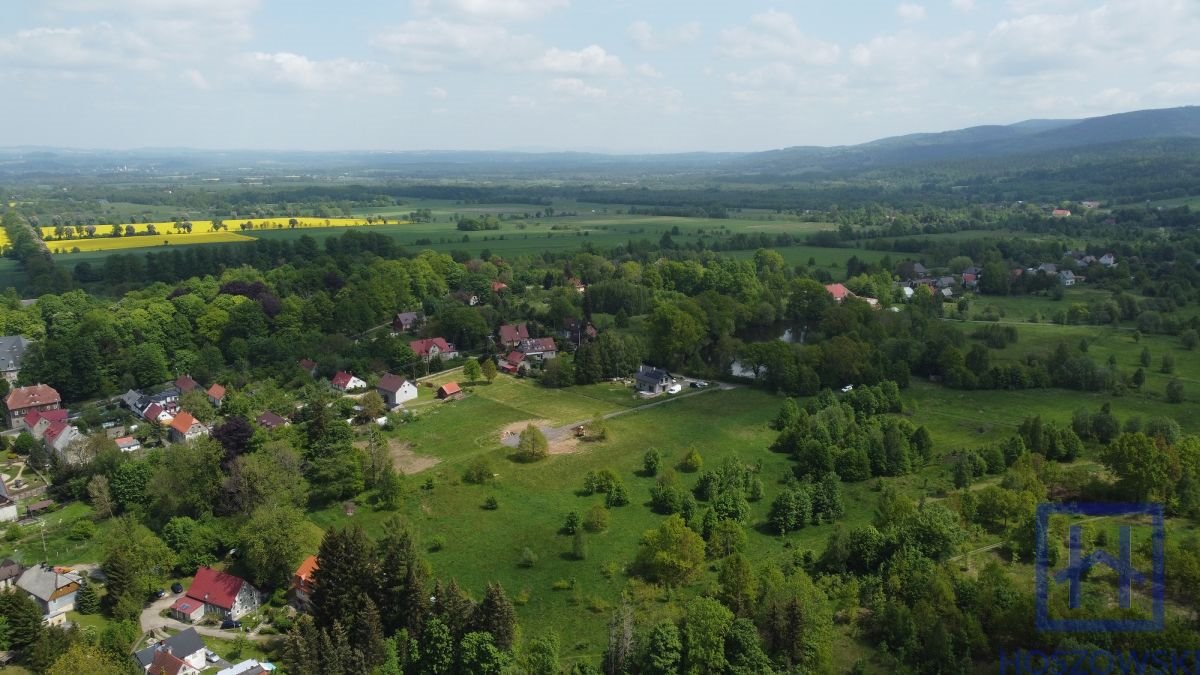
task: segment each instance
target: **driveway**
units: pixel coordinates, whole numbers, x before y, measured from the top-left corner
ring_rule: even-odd
[[[237,638],[239,634],[245,635],[249,640],[257,642],[264,642],[278,636],[243,633],[237,630],[223,630],[212,627],[195,625],[177,620],[169,617],[160,616],[160,613],[168,609],[179,596],[170,594],[165,597],[156,600],[143,610],[140,617],[140,625],[143,633],[153,633],[159,630],[168,628],[180,631],[193,628],[201,635],[232,640]]]

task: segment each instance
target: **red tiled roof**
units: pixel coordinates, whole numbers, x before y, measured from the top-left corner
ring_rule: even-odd
[[[45,419],[51,422],[57,422],[66,421],[69,415],[69,411],[63,407],[58,409],[45,411],[34,411],[28,414],[25,418],[25,425],[31,428],[37,425],[39,419]]]
[[[493,292],[497,293],[509,287],[503,282],[497,280],[492,282],[491,287]]]
[[[238,577],[206,567],[200,567],[197,571],[193,581],[186,595],[202,602],[228,610],[232,608],[238,594],[241,589],[246,582]]]
[[[556,351],[557,347],[553,338],[547,337],[536,338],[525,341],[521,344],[520,348],[524,353],[535,352],[541,352]]]
[[[176,388],[182,393],[187,393],[200,387],[200,385],[188,375],[182,375],[174,383]]]
[[[457,382],[450,382],[441,386],[438,391],[438,395],[443,397],[461,393],[461,389]]]
[[[846,287],[842,283],[826,284],[825,289],[832,295],[834,299],[840,301],[854,294]]]
[[[180,612],[186,615],[191,615],[195,610],[204,606],[203,601],[184,595],[176,600],[171,607],[171,610]]]
[[[387,373],[381,377],[377,386],[378,389],[393,393],[397,393],[407,381],[404,377],[390,373]]]
[[[516,364],[522,362],[525,358],[525,354],[519,351],[512,351],[505,357],[505,361],[511,364]]]
[[[299,366],[305,370],[310,370],[314,369],[318,365],[313,360],[305,358],[299,361]]]
[[[349,373],[345,371],[338,371],[332,378],[331,383],[334,387],[342,389],[346,388],[349,384],[353,376]]]
[[[19,387],[12,390],[5,399],[5,403],[9,411],[36,406],[61,403],[61,398],[58,392],[48,385],[38,384],[33,386]]]
[[[145,409],[143,416],[148,421],[157,421],[159,415],[163,413],[164,410],[161,405],[154,403]]]
[[[167,649],[157,649],[147,672],[156,675],[176,675],[185,669],[190,667],[185,661],[174,655]]]
[[[126,436],[118,438],[114,441],[119,448],[125,447],[133,445],[138,444],[138,442],[134,437],[130,436]]]
[[[181,434],[185,435],[196,421],[194,417],[189,413],[185,411],[181,411],[175,416],[170,425],[170,428]]]
[[[513,325],[509,324],[501,325],[498,331],[501,342],[506,344],[511,343],[515,343],[529,338],[527,324],[521,324]]]
[[[431,346],[436,346],[441,353],[452,351],[449,345],[444,338],[439,337],[410,341],[410,347],[417,356],[429,356]]]
[[[217,400],[222,400],[226,392],[225,386],[215,383],[207,390],[207,395]]]
[[[51,424],[44,433],[44,438],[52,443],[53,443],[55,439],[70,427],[65,421],[56,421]]]
[[[318,563],[316,555],[309,555],[300,565],[294,573],[294,582],[299,582],[299,584],[308,585],[311,581],[313,572],[318,569]]]

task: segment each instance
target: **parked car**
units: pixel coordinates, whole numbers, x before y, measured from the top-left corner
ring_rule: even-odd
[[[697,380],[691,382],[690,386],[693,388],[703,388],[709,386],[709,382]]]
[[[156,599],[160,599],[166,597],[167,593],[166,589],[160,589],[153,594]]]
[[[206,660],[210,663],[215,663],[221,659],[216,653],[211,650],[206,649],[205,654]]]
[[[839,390],[843,393],[847,393],[853,390],[854,386],[851,384],[845,386]]]
[[[224,619],[220,625],[220,629],[240,629],[242,625],[240,621],[229,619]]]
[[[667,388],[666,392],[669,394],[675,394],[681,392],[682,388],[680,384],[672,384]]]
[[[175,594],[179,594],[184,592],[184,586],[179,582],[174,582],[171,587],[171,591]]]

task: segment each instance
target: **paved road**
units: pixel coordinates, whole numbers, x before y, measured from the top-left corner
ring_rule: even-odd
[[[650,403],[620,410],[603,415],[601,419],[610,419],[615,417],[640,411],[711,391],[720,390],[724,391],[738,388],[739,385],[710,381],[709,387],[678,394],[660,394],[661,399]],[[556,427],[546,426],[537,427],[542,431],[548,442],[552,443],[564,437],[574,434],[574,429],[591,421],[591,418]],[[515,448],[519,443],[519,434],[515,433],[501,439],[501,443],[506,446]],[[691,380],[687,380],[682,383],[688,385]]]
[[[235,639],[240,633],[236,630],[222,630],[214,627],[198,626],[160,615],[161,612],[169,608],[179,596],[169,594],[165,597],[156,600],[141,613],[140,620],[141,629],[145,633],[153,633],[158,630],[168,628],[180,631],[193,628],[201,635],[226,639]],[[265,642],[276,636],[245,633],[246,637],[252,641],[259,642]]]

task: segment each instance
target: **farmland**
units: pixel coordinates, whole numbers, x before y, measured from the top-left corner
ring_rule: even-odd
[[[102,251],[122,251],[171,245],[180,246],[235,243],[253,241],[247,233],[285,230],[292,232],[318,229],[338,232],[347,227],[375,227],[363,218],[323,218],[302,217],[298,218],[262,218],[230,221],[217,230],[211,220],[191,221],[191,230],[183,228],[180,222],[172,221],[123,225],[93,226],[93,234],[88,234],[81,228],[71,227],[69,233],[66,228],[50,226],[40,228],[42,237],[53,254],[73,254]],[[117,231],[123,232],[122,236],[114,236]]]

